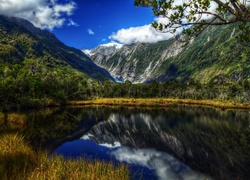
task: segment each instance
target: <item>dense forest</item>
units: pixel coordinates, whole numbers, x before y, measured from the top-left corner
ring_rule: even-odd
[[[125,81],[125,83],[115,83],[107,78],[103,82],[96,80],[85,79],[87,78],[77,71],[69,73],[66,66],[65,69],[46,69],[45,67],[33,62],[25,61],[25,63],[12,65],[7,64],[0,66],[0,107],[5,110],[9,110],[15,108],[29,108],[53,105],[54,106],[64,105],[67,100],[83,100],[107,97],[147,98],[152,97],[162,98],[203,99],[207,99],[225,101],[231,101],[245,103],[249,103],[250,97],[250,84],[248,80],[243,80],[238,82],[230,81],[220,82],[216,83],[212,82],[207,84],[201,84],[191,79],[185,83],[174,81],[169,81],[162,83],[155,81],[149,84],[133,84],[129,81]]]

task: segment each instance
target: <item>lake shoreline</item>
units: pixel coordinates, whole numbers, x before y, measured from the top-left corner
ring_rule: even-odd
[[[202,100],[182,99],[160,98],[102,98],[98,99],[90,100],[74,101],[70,101],[66,102],[65,106],[80,106],[93,105],[114,106],[124,106],[145,107],[167,107],[175,105],[182,105],[195,106],[210,107],[217,108],[223,110],[230,109],[234,109],[249,110],[250,108],[250,104],[239,103],[237,102],[224,101],[206,100]]]

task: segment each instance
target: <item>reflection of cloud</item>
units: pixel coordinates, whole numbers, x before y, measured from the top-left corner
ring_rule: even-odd
[[[112,151],[111,154],[113,156],[119,161],[137,165],[144,166],[152,170],[155,170],[157,176],[158,176],[159,180],[174,179],[196,180],[205,179],[211,179],[201,174],[194,171],[184,164],[178,160],[166,153],[157,151],[152,149],[137,149],[126,147],[122,147],[120,148]]]
[[[112,144],[107,143],[99,144],[100,146],[104,146],[110,148],[114,148],[121,147],[121,146],[120,142],[115,142]]]

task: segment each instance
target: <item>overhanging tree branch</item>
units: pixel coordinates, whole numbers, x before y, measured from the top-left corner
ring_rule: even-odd
[[[225,25],[234,23],[239,22],[245,22],[240,28],[244,34],[248,33],[249,26],[250,20],[250,10],[246,3],[249,1],[243,0],[244,1],[236,0],[228,0],[224,1],[218,0],[184,0],[181,4],[178,0],[178,4],[175,0],[135,0],[135,5],[138,6],[148,7],[151,6],[154,13],[157,17],[161,17],[166,19],[166,23],[160,22],[155,22],[151,24],[155,27],[158,31],[165,32],[175,33],[179,27],[185,29],[184,33],[191,36],[191,35],[198,34],[204,30],[207,26],[214,25]],[[191,30],[186,30],[186,27],[190,27],[192,26]],[[189,31],[195,32],[193,33]]]

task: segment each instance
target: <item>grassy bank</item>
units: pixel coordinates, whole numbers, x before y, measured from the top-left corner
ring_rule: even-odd
[[[11,179],[15,179],[19,180],[26,179],[35,180],[37,179],[42,180],[49,179],[53,180],[62,179],[81,179],[92,180],[96,179],[109,180],[125,180],[129,179],[129,174],[128,167],[124,165],[115,166],[111,163],[95,161],[87,161],[84,159],[72,159],[66,160],[60,156],[53,156],[47,157],[50,155],[48,153],[40,151],[38,152],[34,151],[24,139],[24,138],[19,132],[25,122],[22,118],[22,115],[18,115],[12,114],[6,119],[4,114],[0,114],[0,178],[6,180]]]
[[[174,105],[184,105],[201,106],[205,106],[218,108],[223,109],[250,109],[250,103],[248,104],[244,103],[228,102],[230,101],[225,102],[210,100],[202,100],[182,99],[178,99],[152,98],[103,98],[99,99],[82,101],[71,101],[67,102],[67,105],[71,105],[75,106],[82,105],[117,105],[128,106],[157,107],[164,107]]]

